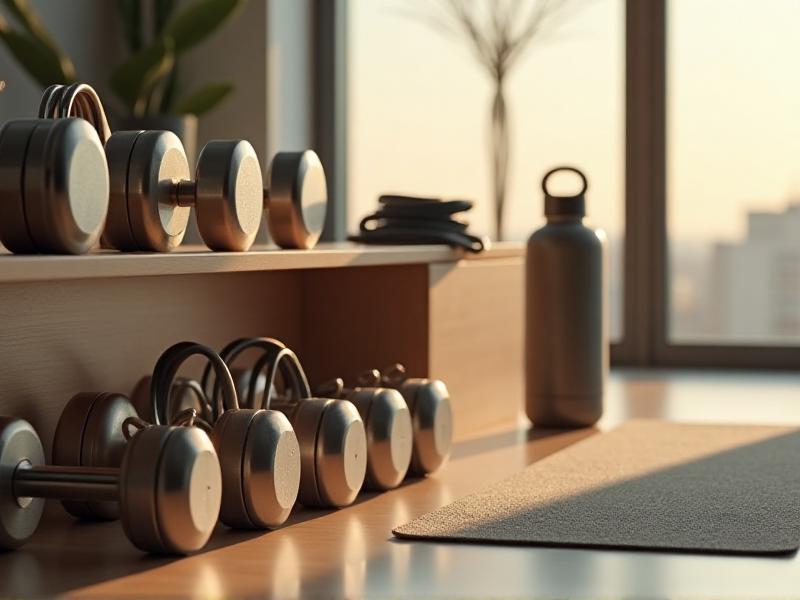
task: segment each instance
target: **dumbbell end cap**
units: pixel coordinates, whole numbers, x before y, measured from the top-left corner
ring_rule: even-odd
[[[452,408],[448,390],[441,380],[419,380],[409,379],[403,385],[404,395],[412,411],[412,421],[414,429],[414,446],[412,458],[411,471],[414,475],[422,476],[435,472],[448,460],[452,448],[453,422]]]
[[[203,240],[210,249],[218,251],[247,251],[252,245],[258,232],[263,212],[263,178],[258,158],[251,144],[245,140],[212,140],[204,147],[198,160],[195,181],[195,195],[197,222]]]
[[[367,465],[367,453],[366,434],[363,421],[356,408],[351,402],[343,400],[330,400],[325,408],[316,445],[317,483],[321,499],[325,504],[335,507],[342,507],[352,504],[364,483]]]
[[[22,546],[34,533],[41,519],[45,500],[41,498],[19,499],[13,493],[13,481],[14,473],[21,463],[27,462],[32,465],[40,465],[44,463],[44,452],[39,438],[32,426],[27,421],[0,416],[0,549],[13,549]]]
[[[162,554],[187,554],[201,549],[208,541],[216,524],[220,511],[222,488],[219,459],[211,441],[205,432],[195,427],[161,427],[148,427],[136,433],[129,442],[122,468],[121,492],[123,524],[131,541],[144,551]]]
[[[279,246],[286,249],[311,249],[317,244],[326,220],[328,199],[326,175],[321,162],[315,151],[307,150],[303,152],[289,152],[276,154],[269,169],[269,211],[268,216],[269,230],[273,241]]]
[[[356,404],[365,420],[368,449],[368,462],[365,488],[381,491],[397,487],[404,480],[409,468],[412,454],[413,434],[411,415],[405,400],[397,390],[388,388],[368,388],[354,392],[371,394],[367,415],[355,398],[351,398]]]
[[[251,426],[252,432],[247,437],[245,449],[246,455],[242,465],[244,499],[252,522],[259,528],[272,528],[282,525],[288,517],[298,497],[301,473],[301,459],[298,439],[287,417],[282,412],[271,410],[257,410]]]

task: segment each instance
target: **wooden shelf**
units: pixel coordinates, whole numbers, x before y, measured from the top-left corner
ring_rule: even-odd
[[[100,251],[81,256],[0,255],[0,283],[34,281],[60,281],[76,279],[246,272],[417,264],[427,264],[465,259],[474,260],[519,257],[524,253],[524,245],[515,243],[501,243],[480,254],[472,254],[440,245],[398,246],[366,246],[348,243],[323,244],[310,251],[281,250],[271,246],[259,246],[249,252],[237,253],[210,252],[201,246],[185,246],[172,253],[121,253],[113,251]]]

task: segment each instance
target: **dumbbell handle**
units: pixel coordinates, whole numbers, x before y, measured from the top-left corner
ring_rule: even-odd
[[[197,185],[195,181],[187,180],[183,180],[173,184],[172,191],[174,201],[178,206],[185,207],[193,207],[196,203],[196,197]],[[268,188],[264,188],[263,193],[263,202],[264,208],[268,208],[270,200],[270,193]]]
[[[19,499],[37,497],[43,498],[94,501],[119,501],[119,468],[88,468],[61,466],[33,466],[23,463],[18,466],[13,476],[13,493]]]

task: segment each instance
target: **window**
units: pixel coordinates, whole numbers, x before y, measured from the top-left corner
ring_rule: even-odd
[[[800,118],[800,80],[794,67],[800,46],[794,26],[800,17],[800,4],[795,0],[768,0],[757,4],[746,0],[673,0],[667,4],[667,189],[669,264],[669,341],[674,343],[787,344],[800,342],[800,164]]]
[[[798,0],[574,0],[573,9],[546,38],[538,39],[512,75],[507,88],[512,137],[504,238],[521,241],[542,222],[541,174],[551,166],[570,162],[585,169],[590,177],[589,221],[607,230],[610,239],[612,359],[618,364],[695,366],[796,367],[800,362],[800,152],[800,79],[792,62],[800,46],[791,29],[800,17]],[[348,208],[346,222],[351,232],[384,192],[473,198],[478,203],[469,218],[476,232],[492,232],[489,109],[492,97],[491,80],[478,68],[463,41],[443,35],[408,13],[442,5],[412,0],[336,0],[348,12],[336,39],[348,39],[339,81],[347,89],[345,150]]]
[[[429,26],[425,20],[436,14],[437,3],[399,0],[349,0],[348,7],[348,230],[355,231],[362,216],[374,210],[379,194],[391,192],[476,200],[476,205],[467,217],[476,233],[494,233],[489,116],[493,90],[492,81],[478,65],[465,41]],[[574,5],[568,11],[558,15],[510,72],[507,90],[511,147],[504,240],[521,241],[543,224],[543,201],[539,183],[544,172],[558,164],[573,164],[587,171],[591,185],[587,199],[590,224],[604,228],[609,236],[612,340],[622,336],[622,274],[624,222],[624,8],[623,0],[598,0]]]

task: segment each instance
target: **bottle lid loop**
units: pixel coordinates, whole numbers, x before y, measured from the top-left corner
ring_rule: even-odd
[[[548,171],[544,176],[542,180],[542,187],[545,197],[545,216],[550,217],[554,216],[571,217],[581,217],[585,216],[585,193],[588,188],[588,182],[586,177],[582,171],[574,167],[568,166],[559,166]],[[569,195],[559,196],[551,194],[548,189],[548,181],[551,176],[559,172],[571,172],[579,176],[582,182],[582,186],[579,192],[573,195]]]

